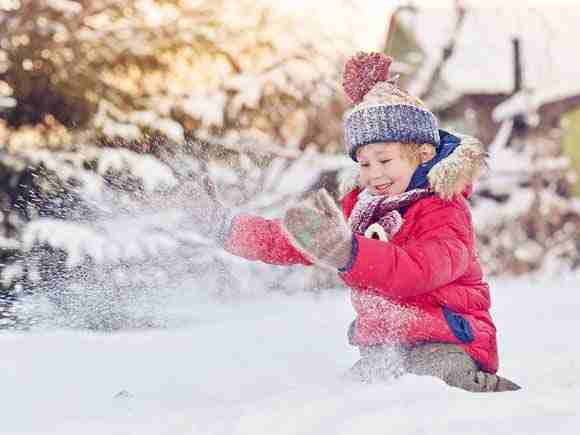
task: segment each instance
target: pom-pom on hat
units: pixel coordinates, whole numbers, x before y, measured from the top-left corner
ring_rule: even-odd
[[[343,77],[343,89],[354,106],[344,117],[345,141],[348,153],[353,160],[357,161],[356,152],[359,147],[372,143],[385,142],[394,142],[438,145],[440,140],[437,119],[425,106],[421,101],[397,87],[395,83],[389,79],[389,68],[393,59],[380,53],[369,53],[359,52],[348,60],[345,65]]]

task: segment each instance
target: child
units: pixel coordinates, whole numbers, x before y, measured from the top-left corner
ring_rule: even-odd
[[[366,382],[391,376],[399,369],[415,374],[437,376],[449,385],[476,392],[518,390],[519,386],[495,374],[498,368],[496,329],[489,312],[490,306],[489,288],[484,280],[475,245],[475,237],[467,198],[477,173],[485,164],[485,153],[478,141],[439,130],[437,120],[424,104],[389,81],[388,72],[392,59],[378,53],[359,53],[346,63],[343,87],[354,105],[344,118],[345,137],[348,154],[359,166],[358,180],[342,200],[342,214],[326,191],[319,191],[310,200],[288,210],[282,221],[241,214],[227,220],[227,211],[201,191],[198,196],[200,207],[212,210],[211,219],[205,219],[206,233],[218,239],[229,253],[273,264],[316,264],[335,269],[352,290],[351,297],[357,316],[349,330],[349,343],[359,347],[362,358],[351,370],[351,375]]]

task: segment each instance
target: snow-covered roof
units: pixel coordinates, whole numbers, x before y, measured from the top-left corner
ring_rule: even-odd
[[[501,122],[512,118],[519,114],[528,115],[532,115],[536,113],[538,109],[547,104],[565,99],[571,96],[580,96],[580,83],[572,82],[574,83],[564,83],[553,88],[540,89],[536,91],[522,91],[515,94],[507,100],[498,105],[494,110],[492,114],[493,118],[496,122]]]
[[[521,42],[524,87],[550,98],[563,98],[579,94],[580,58],[577,54],[580,34],[580,4],[563,1],[547,3],[536,2],[523,4],[518,2],[501,4],[485,2],[486,6],[472,0],[464,2],[467,8],[465,19],[459,34],[455,50],[442,72],[442,78],[454,91],[462,94],[477,93],[511,93],[514,87],[513,47],[511,38],[518,37]],[[436,64],[441,55],[442,47],[448,42],[455,22],[454,1],[437,1],[437,7],[427,0],[418,0],[418,13],[404,22],[413,30],[418,42],[427,56],[425,67]],[[550,90],[557,88],[557,93],[550,94]]]

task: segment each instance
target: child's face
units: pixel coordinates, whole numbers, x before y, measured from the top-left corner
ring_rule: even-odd
[[[397,143],[374,143],[362,147],[357,150],[357,154],[360,170],[360,181],[362,185],[368,189],[371,194],[376,195],[385,195],[390,196],[405,192],[415,171],[418,166],[419,162],[413,162],[401,152],[401,144]]]

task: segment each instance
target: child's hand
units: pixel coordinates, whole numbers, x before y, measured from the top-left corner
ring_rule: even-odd
[[[321,189],[301,204],[290,209],[286,212],[283,222],[285,229],[290,235],[294,245],[310,257],[315,263],[337,269],[346,266],[351,256],[352,242],[352,233],[345,221],[341,212],[331,197],[325,189]]]

